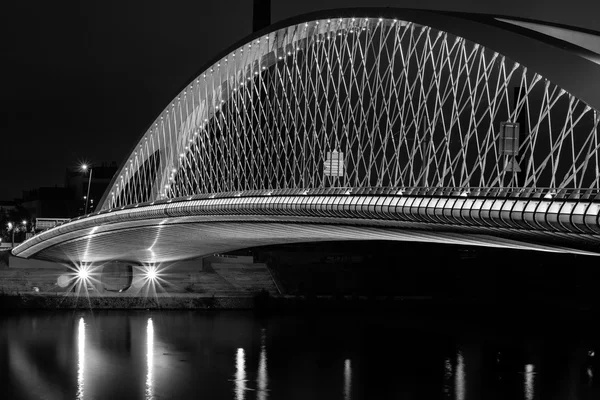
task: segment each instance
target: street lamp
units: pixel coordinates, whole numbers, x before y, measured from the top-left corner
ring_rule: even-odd
[[[81,167],[81,171],[85,173],[89,170],[89,174],[87,190],[87,194],[85,198],[85,206],[84,215],[88,214],[87,213],[88,203],[90,190],[92,174],[92,168],[86,164],[82,164]]]
[[[11,246],[14,247],[14,240],[15,232],[18,228],[17,224],[15,224],[12,222],[8,222],[7,225],[7,230],[12,231],[11,234]],[[21,223],[23,227],[23,231],[26,232],[27,230],[27,220],[23,219]]]
[[[12,232],[12,242],[11,247],[15,248],[14,247],[14,241],[15,227],[12,222],[8,222],[7,225],[8,230],[11,230]]]
[[[12,230],[12,246],[10,247],[14,247],[14,233],[13,226],[12,222],[8,222],[7,224],[7,228],[8,230]]]

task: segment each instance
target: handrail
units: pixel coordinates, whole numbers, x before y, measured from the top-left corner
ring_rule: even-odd
[[[600,202],[600,189],[528,187],[524,188],[516,187],[428,187],[424,186],[414,187],[363,187],[359,188],[351,187],[303,188],[279,189],[270,189],[226,192],[209,194],[201,194],[128,205],[111,209],[98,211],[71,219],[69,222],[115,211],[153,205],[182,202],[195,200],[276,196],[319,195],[323,196],[344,194],[348,195],[391,196],[399,196],[414,197],[418,196],[437,197],[462,197],[500,199],[505,198],[518,198],[529,199],[534,198],[580,200],[586,200]]]

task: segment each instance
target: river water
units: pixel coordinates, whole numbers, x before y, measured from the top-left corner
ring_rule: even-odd
[[[260,317],[248,312],[196,312],[107,311],[93,312],[33,313],[0,316],[0,399],[7,399],[386,399],[600,399],[600,367],[596,361],[600,354],[600,342],[595,335],[576,326],[550,322],[544,327],[515,323],[510,326],[479,326],[476,321],[406,317],[399,314],[358,315],[354,314]]]

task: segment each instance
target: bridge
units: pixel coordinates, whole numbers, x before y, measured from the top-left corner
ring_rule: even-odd
[[[62,262],[87,263],[121,261],[142,264],[181,260],[258,245],[328,240],[384,240],[423,241],[589,254],[600,254],[600,164],[599,159],[600,55],[585,39],[595,34],[533,21],[420,10],[356,9],[312,14],[282,22],[254,34],[219,55],[188,82],[144,132],[114,178],[96,211],[33,237],[12,250],[15,256]]]

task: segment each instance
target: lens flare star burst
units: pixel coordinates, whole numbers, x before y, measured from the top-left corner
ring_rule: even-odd
[[[167,268],[158,264],[153,264],[149,265],[139,266],[135,268],[136,272],[134,278],[134,282],[132,286],[134,292],[137,288],[137,293],[132,293],[133,295],[142,296],[148,298],[154,298],[158,301],[159,294],[166,293],[167,291],[166,287],[172,285],[166,280],[167,275],[165,271]]]
[[[102,283],[100,280],[101,272],[103,265],[93,265],[85,263],[80,264],[75,264],[68,267],[71,271],[63,275],[64,279],[62,279],[64,282],[67,296],[74,296],[78,298],[83,297],[87,298],[91,308],[90,295],[94,296],[94,292],[97,292]]]

